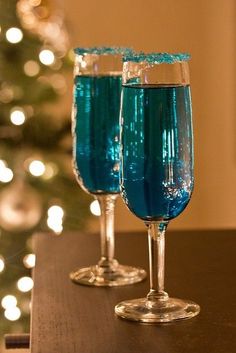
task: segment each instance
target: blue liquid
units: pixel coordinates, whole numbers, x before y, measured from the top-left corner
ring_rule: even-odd
[[[192,134],[191,99],[189,86],[158,86],[132,85],[123,87],[122,114],[122,186],[122,195],[129,209],[138,217],[144,220],[169,220],[179,215],[187,205],[190,199],[193,188],[193,157]]]
[[[74,91],[73,130],[73,148],[75,169],[80,185],[87,191],[92,194],[103,193],[116,193],[120,192],[119,185],[119,116],[120,104],[121,82],[121,76],[78,76],[75,78]]]

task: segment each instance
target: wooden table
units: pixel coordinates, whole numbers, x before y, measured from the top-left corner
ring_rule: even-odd
[[[68,276],[69,272],[77,267],[89,265],[96,262],[99,256],[99,235],[69,233],[58,237],[45,234],[37,235],[35,243],[37,262],[34,274],[34,280],[31,339],[31,353],[199,353],[203,352],[226,353],[236,353],[236,231],[221,231],[195,231],[167,232],[166,259],[166,289],[171,295],[196,301],[201,307],[200,315],[192,319],[172,324],[151,326],[127,321],[117,318],[114,313],[114,305],[124,299],[136,298],[145,296],[149,287],[148,279],[142,283],[124,287],[110,288],[96,288],[77,285],[71,282]],[[141,266],[148,269],[147,242],[147,237],[145,233],[140,234],[116,234],[116,256],[121,263]]]

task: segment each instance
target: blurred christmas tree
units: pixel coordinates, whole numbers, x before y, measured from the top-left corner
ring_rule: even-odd
[[[72,60],[67,51],[67,36],[63,23],[63,18],[53,2],[46,0],[0,0],[0,233],[0,300],[2,304],[0,326],[0,332],[27,331],[29,322],[29,306],[30,296],[29,291],[32,286],[30,270],[34,265],[35,258],[30,252],[29,239],[34,232],[51,230],[58,234],[67,229],[81,229],[87,220],[89,197],[78,187],[71,169],[71,154],[70,121],[68,114],[61,113],[63,107],[60,102],[56,103],[66,92],[65,72],[72,67]]]

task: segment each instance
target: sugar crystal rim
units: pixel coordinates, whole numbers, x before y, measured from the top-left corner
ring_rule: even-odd
[[[178,62],[182,62],[189,61],[191,57],[190,54],[186,53],[142,53],[144,52],[139,53],[135,53],[131,52],[132,53],[125,54],[123,57],[123,62],[129,62],[127,61],[135,62],[139,63],[144,61],[153,64],[160,64],[164,63],[171,64]]]
[[[81,55],[88,54],[106,55],[109,54],[114,55],[118,54],[125,55],[127,56],[132,54],[133,52],[133,50],[129,48],[123,47],[110,47],[103,46],[99,47],[78,47],[74,49],[75,54]]]

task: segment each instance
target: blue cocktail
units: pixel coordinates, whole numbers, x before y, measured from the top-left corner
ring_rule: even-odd
[[[164,290],[164,275],[165,231],[169,221],[179,215],[188,204],[193,190],[193,144],[191,103],[189,81],[188,61],[189,57],[187,54],[139,54],[128,55],[125,59],[123,70],[123,85],[121,107],[121,136],[122,164],[121,181],[122,196],[130,211],[144,221],[148,228],[149,242],[150,290],[146,298],[125,301],[118,304],[115,309],[116,315],[131,320],[149,323],[160,323],[189,318],[198,314],[200,309],[198,305],[192,302],[169,297]]]
[[[145,278],[145,270],[133,267],[120,265],[114,258],[114,213],[115,201],[120,192],[119,180],[120,168],[120,144],[119,140],[120,128],[119,121],[122,67],[122,56],[124,52],[130,52],[130,50],[122,48],[79,48],[75,49],[76,56],[74,76],[74,94],[72,118],[73,150],[74,171],[80,185],[83,189],[94,196],[99,201],[101,212],[101,258],[97,265],[78,269],[70,274],[71,279],[76,283],[97,286],[119,286],[138,282]]]
[[[123,129],[123,180],[122,187],[124,199],[127,205],[134,214],[144,220],[169,220],[179,215],[189,202],[193,187],[193,167],[192,144],[191,104],[190,91],[189,86],[171,85],[128,85],[123,86],[123,116],[124,120]]]
[[[83,187],[92,194],[111,194],[120,192],[119,183],[119,143],[118,138],[120,129],[119,124],[120,97],[121,89],[121,75],[105,76],[75,76],[74,96],[75,108],[76,112],[74,117],[75,125],[74,129],[75,136],[73,149],[74,153],[75,169]]]

